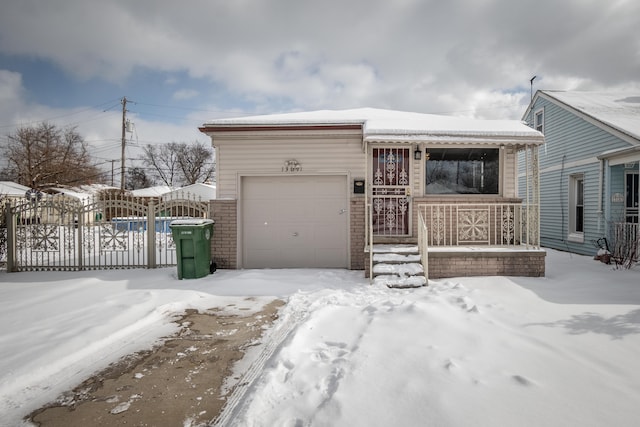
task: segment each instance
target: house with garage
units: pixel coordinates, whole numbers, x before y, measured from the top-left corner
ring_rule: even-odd
[[[305,112],[212,120],[202,125],[199,130],[211,137],[217,160],[216,199],[211,202],[211,217],[216,221],[211,253],[220,268],[344,268],[365,270],[366,276],[379,276],[408,285],[424,282],[425,278],[502,274],[536,276],[544,275],[544,252],[538,246],[537,165],[538,148],[544,143],[542,134],[519,121],[473,119],[365,108],[349,110]],[[518,153],[524,153],[528,179],[523,196],[517,192]]]
[[[637,253],[638,237],[639,170],[640,154],[640,93],[623,93],[540,90],[536,92],[522,119],[544,134],[546,143],[539,154],[541,199],[541,216],[540,239],[543,246],[586,255],[595,255],[600,248],[607,248],[618,256],[627,257]],[[519,175],[524,178],[524,170]]]

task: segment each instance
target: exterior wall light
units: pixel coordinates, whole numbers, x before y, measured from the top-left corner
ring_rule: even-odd
[[[422,152],[419,147],[420,146],[416,146],[416,148],[414,152],[414,160],[422,160]]]

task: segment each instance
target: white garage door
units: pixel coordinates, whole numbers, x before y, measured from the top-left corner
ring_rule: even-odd
[[[242,220],[243,244],[242,251],[244,268],[348,268],[347,236],[348,224],[348,206],[346,176],[279,176],[277,177],[242,177]]]

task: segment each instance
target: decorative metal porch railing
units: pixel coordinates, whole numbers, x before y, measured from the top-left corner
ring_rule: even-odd
[[[429,270],[428,251],[429,231],[423,213],[419,210],[418,217],[418,246],[425,278],[428,285]]]
[[[513,203],[505,204],[491,204],[471,203],[469,204],[419,204],[418,209],[418,215],[424,220],[425,226],[429,231],[426,245],[431,246],[488,245],[495,246],[518,246],[523,245],[535,247],[539,247],[539,239],[537,211],[536,206]]]

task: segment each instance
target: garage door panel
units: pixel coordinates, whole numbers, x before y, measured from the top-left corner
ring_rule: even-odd
[[[260,225],[255,226],[245,226],[245,233],[251,236],[252,243],[251,247],[257,249],[268,249],[273,247],[274,241],[278,239],[277,230],[273,228],[267,227]]]
[[[310,267],[346,268],[348,264],[347,242],[348,214],[344,210],[348,207],[346,176],[281,176],[279,177],[244,177],[242,182],[243,264],[244,268],[283,268]]]
[[[257,179],[245,178],[248,181],[250,181],[251,185],[244,185],[242,190],[244,200],[265,199],[270,199],[270,192],[274,185],[278,185],[272,179],[266,178]]]
[[[344,200],[328,199],[321,199],[316,201],[313,211],[312,215],[317,218],[320,217],[327,217],[338,216],[343,214],[346,215],[346,210],[347,206]]]
[[[316,243],[315,247],[323,248],[336,249],[340,249],[344,247],[342,243],[345,237],[343,231],[338,229],[334,227],[318,225],[314,230],[314,237],[313,239]]]
[[[252,248],[247,250],[246,255],[253,263],[250,268],[282,268],[277,266],[277,264],[281,258],[280,252],[276,253],[271,249],[254,249]]]
[[[251,213],[249,223],[258,224],[267,224],[278,221],[281,216],[281,209],[279,205],[271,200],[253,200],[244,202],[243,206],[243,210]]]
[[[316,258],[323,261],[316,266],[316,268],[328,268],[339,263],[347,257],[346,250],[324,249],[316,249]]]

